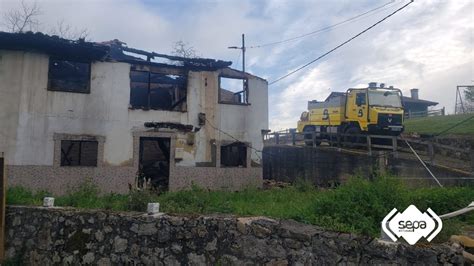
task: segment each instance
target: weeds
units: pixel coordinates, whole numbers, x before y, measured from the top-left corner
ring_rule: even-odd
[[[157,202],[158,200],[158,196],[147,190],[143,190],[145,191],[131,191],[128,196],[127,201],[126,209],[132,211],[136,211],[145,212],[147,208],[147,204],[153,202]]]
[[[45,197],[51,194],[45,191],[40,191],[35,193],[25,188],[21,187],[17,186],[19,187],[12,187],[8,189],[7,196],[7,200],[8,204],[19,205],[42,205],[43,199]]]
[[[333,230],[376,236],[380,235],[380,223],[387,213],[395,207],[401,212],[412,203],[422,211],[431,208],[439,215],[465,207],[474,200],[474,189],[469,187],[431,188],[414,189],[408,188],[397,179],[377,177],[370,181],[362,178],[353,178],[345,184],[333,189],[322,190],[315,188],[309,181],[300,180],[293,186],[268,190],[248,189],[238,192],[209,191],[193,186],[190,191],[169,192],[159,195],[146,191],[132,191],[126,195],[114,194],[100,194],[98,188],[92,182],[87,181],[65,195],[56,197],[56,206],[71,206],[81,208],[95,208],[122,211],[145,211],[148,202],[159,202],[162,210],[168,213],[203,214],[218,213],[227,213],[242,216],[265,216],[284,219],[293,219],[300,222],[318,225]],[[43,197],[50,194],[43,192],[34,193],[29,190],[19,187],[13,187],[8,190],[7,197],[7,204],[40,205]],[[474,225],[474,213],[446,221],[443,232],[434,240],[445,241],[449,235],[457,233],[466,225]]]

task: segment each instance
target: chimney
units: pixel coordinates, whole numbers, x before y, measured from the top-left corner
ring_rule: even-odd
[[[418,95],[419,90],[420,89],[414,88],[410,90],[411,94],[411,98],[414,99],[418,100],[419,98],[419,93]]]

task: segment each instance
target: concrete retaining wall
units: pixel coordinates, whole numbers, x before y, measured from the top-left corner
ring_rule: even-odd
[[[305,147],[281,145],[265,146],[263,154],[263,179],[282,181],[285,182],[293,182],[299,178],[311,181],[318,186],[325,186],[342,183],[348,178],[355,175],[359,175],[370,178],[378,171],[385,172],[405,179],[408,184],[428,186],[437,186],[437,184],[423,166],[415,159],[413,160],[375,154],[371,156],[359,153],[352,153],[341,151],[327,147]],[[441,177],[440,182],[444,185],[474,185],[474,180],[470,179],[459,179],[459,177],[465,177],[465,174],[454,171],[437,166],[428,166],[437,177]]]
[[[141,213],[116,213],[70,209],[50,209],[27,207],[9,206],[7,210],[7,259],[28,265],[77,264],[115,265],[257,265],[321,265],[342,263],[359,264],[424,264],[428,265],[453,263],[462,264],[463,260],[460,254],[443,245],[433,245],[429,247],[408,246],[404,244],[384,244],[371,238],[342,233],[324,231],[319,228],[290,221],[280,221],[263,218],[238,218],[227,216],[188,217],[163,215],[155,217],[145,216]]]

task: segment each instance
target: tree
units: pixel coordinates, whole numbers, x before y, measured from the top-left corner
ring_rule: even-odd
[[[86,29],[79,30],[66,23],[65,23],[64,19],[62,19],[57,22],[56,26],[51,29],[48,33],[48,34],[52,35],[56,35],[66,39],[74,40],[81,39],[87,39],[87,38],[89,34],[88,30]]]
[[[466,100],[472,103],[474,103],[474,86],[468,86],[464,91],[464,95]]]
[[[186,58],[198,58],[196,51],[193,47],[186,43],[181,40],[175,42],[172,53],[174,55]]]
[[[3,15],[4,24],[8,31],[13,32],[18,32],[31,31],[36,30],[39,24],[38,18],[42,11],[35,1],[31,6],[27,4],[22,0],[21,5],[19,9],[14,9],[7,12]]]
[[[22,0],[19,8],[10,10],[3,14],[2,20],[2,24],[6,27],[7,31],[14,33],[19,33],[27,31],[39,31],[40,17],[42,12],[40,6],[35,2],[28,4],[23,0]],[[69,39],[85,39],[88,37],[88,33],[87,29],[83,29],[79,30],[68,24],[63,20],[58,21],[56,25],[50,29],[45,31],[46,32],[51,35],[56,35],[62,38]]]

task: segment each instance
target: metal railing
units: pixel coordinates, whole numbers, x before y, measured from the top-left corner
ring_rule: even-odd
[[[289,129],[265,134],[264,141],[264,145],[282,145],[305,146],[317,146],[321,143],[326,143],[325,145],[338,148],[356,148],[358,152],[364,151],[369,155],[373,155],[374,150],[388,150],[393,156],[398,157],[399,153],[412,153],[406,142],[413,146],[414,150],[424,158],[422,159],[432,165],[437,165],[441,162],[450,167],[450,163],[445,162],[446,158],[436,159],[441,153],[457,154],[456,160],[463,164],[454,168],[462,169],[466,175],[474,174],[474,153],[471,148],[462,148],[451,145],[442,144],[439,139],[435,137],[426,139],[395,136],[358,134],[349,134],[322,132],[299,133],[294,129]]]
[[[436,116],[443,116],[446,114],[445,111],[445,107],[444,107],[440,109],[423,111],[415,112],[409,111],[404,113],[404,118],[407,119],[417,118],[421,117]]]
[[[397,149],[397,136],[378,135],[356,134],[347,134],[339,133],[321,132],[301,133],[297,133],[296,130],[290,129],[274,132],[272,132],[265,135],[264,140],[266,144],[276,144],[307,145],[303,142],[312,142],[312,146],[318,146],[318,142],[325,142],[334,147],[365,147],[370,155],[372,154],[372,149],[375,148],[391,150],[396,153]],[[306,138],[311,133],[311,139]]]

